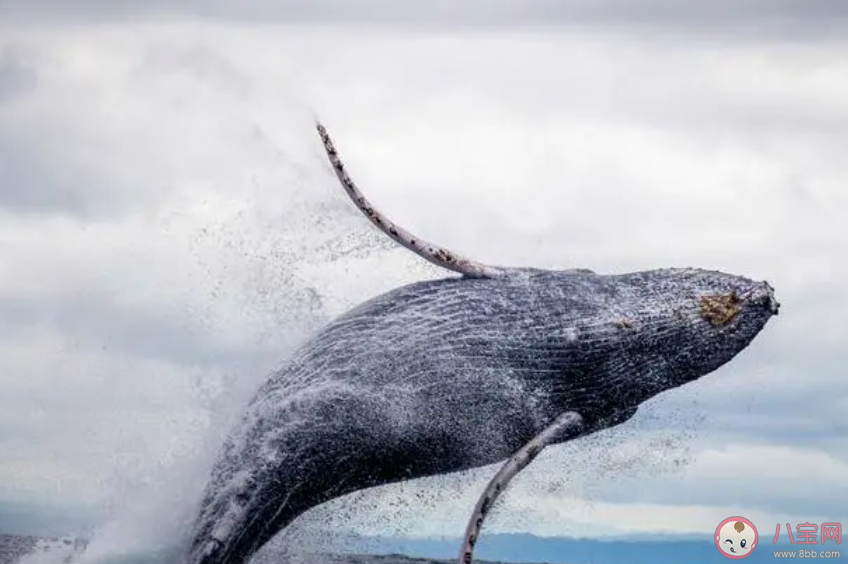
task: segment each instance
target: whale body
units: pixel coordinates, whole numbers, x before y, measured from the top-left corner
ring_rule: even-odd
[[[583,269],[553,270],[489,267],[464,259],[401,230],[373,208],[350,181],[324,129],[318,127],[335,172],[359,208],[383,231],[421,256],[463,275],[409,284],[375,297],[335,319],[299,348],[260,388],[221,449],[201,502],[186,562],[190,564],[241,564],[302,513],[332,499],[363,489],[422,477],[457,472],[504,461],[564,413],[573,411],[581,417],[581,429],[563,441],[627,422],[645,400],[714,372],[745,349],[780,308],[770,284],[726,273],[694,268],[667,268],[606,276]]]

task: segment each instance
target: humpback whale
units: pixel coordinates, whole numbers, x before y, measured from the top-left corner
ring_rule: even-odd
[[[586,269],[551,270],[485,265],[422,239],[389,220],[366,199],[350,177],[324,125],[315,124],[333,172],[352,201],[375,226],[399,244],[455,275],[406,285],[370,299],[333,320],[295,351],[262,385],[227,438],[215,462],[199,506],[185,561],[189,564],[239,564],[247,561],[255,552],[302,513],[332,499],[366,488],[509,461],[492,485],[495,492],[543,447],[625,423],[646,400],[717,370],[746,348],[780,307],[770,284],[741,276],[695,268],[667,268],[620,274],[598,274]]]

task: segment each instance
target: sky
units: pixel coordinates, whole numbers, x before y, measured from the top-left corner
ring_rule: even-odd
[[[848,164],[848,6],[838,1],[661,1],[394,3],[384,1],[256,2],[194,1],[0,2],[0,356],[0,528],[53,529],[92,522],[117,538],[163,535],[179,519],[188,519],[217,444],[252,393],[297,344],[335,315],[386,290],[443,273],[377,234],[336,185],[314,132],[313,117],[320,116],[361,188],[388,216],[414,233],[487,264],[552,268],[587,267],[604,274],[682,265],[711,268],[767,280],[775,287],[782,311],[737,359],[701,380],[652,400],[624,427],[548,450],[518,479],[486,524],[486,531],[576,536],[710,534],[722,519],[738,513],[758,523],[845,521],[848,486],[848,296],[843,289],[848,270]],[[331,517],[340,531],[409,536],[458,535],[493,467],[458,476],[437,478],[355,494],[305,516],[294,528],[308,532]]]

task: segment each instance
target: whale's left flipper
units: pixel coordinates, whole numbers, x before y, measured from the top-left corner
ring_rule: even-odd
[[[480,278],[491,278],[501,276],[507,273],[508,269],[483,264],[466,258],[422,239],[393,223],[373,206],[363,195],[347,173],[343,164],[326,129],[320,122],[316,122],[316,127],[328,158],[337,177],[348,195],[359,209],[366,215],[373,224],[399,244],[427,260],[441,267],[461,274],[467,277]]]
[[[581,415],[575,412],[566,412],[529,441],[508,460],[489,483],[477,503],[468,523],[459,559],[459,564],[471,564],[472,560],[473,549],[479,537],[483,521],[496,500],[503,492],[510,481],[522,470],[529,465],[542,450],[554,441],[563,439],[567,435],[575,436],[583,427],[583,419]]]

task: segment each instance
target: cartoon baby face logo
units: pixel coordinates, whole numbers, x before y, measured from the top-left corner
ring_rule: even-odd
[[[757,544],[758,538],[757,530],[751,521],[741,517],[730,517],[721,522],[718,526],[715,533],[715,542],[718,549],[722,555],[730,559],[743,559],[750,555],[754,550]]]

